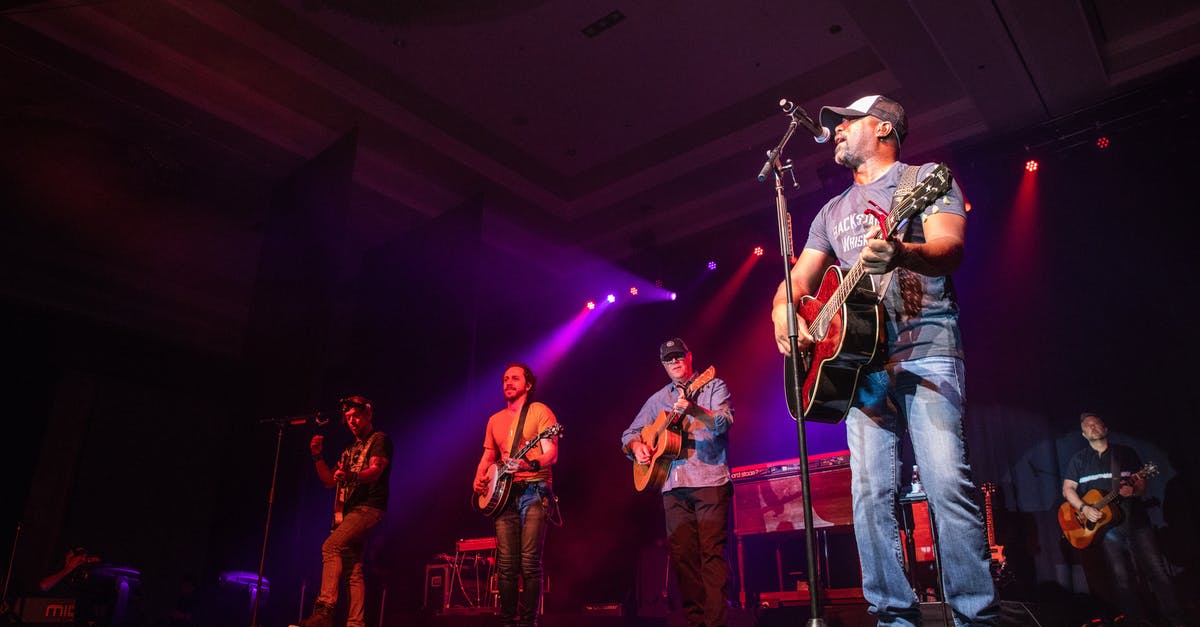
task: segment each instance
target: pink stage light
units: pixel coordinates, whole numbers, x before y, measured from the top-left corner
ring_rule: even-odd
[[[629,291],[630,295],[634,296],[638,295],[638,291],[637,287],[631,287]]]
[[[606,298],[607,302],[610,303],[614,303],[616,299],[614,294],[609,294]]]
[[[587,300],[585,307],[589,310],[594,310],[596,307],[596,303],[593,301],[589,300],[588,302]]]
[[[764,250],[762,246],[758,246],[753,249],[753,254],[756,256],[761,256],[764,254]]]
[[[670,299],[671,301],[675,301],[677,297],[677,295],[675,292],[671,292],[670,295]]]
[[[707,264],[707,269],[711,271],[717,270],[716,269],[718,264],[714,261],[709,261]]]

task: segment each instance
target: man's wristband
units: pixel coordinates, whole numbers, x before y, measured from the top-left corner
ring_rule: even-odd
[[[528,462],[532,472],[539,472],[541,468],[540,460],[535,459]]]

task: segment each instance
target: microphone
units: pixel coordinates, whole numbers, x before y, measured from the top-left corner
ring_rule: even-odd
[[[804,110],[791,101],[786,99],[780,99],[779,105],[783,112],[790,116],[813,135],[816,143],[825,143],[830,139],[831,135],[829,129],[816,123],[808,116]]]
[[[313,413],[281,417],[266,418],[258,420],[260,424],[264,424],[271,423],[292,426],[300,426],[311,423],[316,426],[324,426],[329,423],[329,419],[322,419],[322,413],[318,411]]]

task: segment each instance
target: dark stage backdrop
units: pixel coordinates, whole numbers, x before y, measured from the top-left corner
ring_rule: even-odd
[[[357,392],[375,399],[378,425],[396,440],[390,513],[369,549],[372,613],[385,596],[390,616],[418,610],[425,564],[453,551],[456,539],[489,536],[491,524],[469,511],[467,498],[487,416],[500,407],[499,378],[506,361],[545,359],[544,342],[580,315],[583,301],[627,289],[628,276],[663,280],[679,300],[601,307],[579,335],[541,375],[539,394],[567,427],[555,476],[565,523],[547,537],[548,609],[572,612],[587,603],[632,602],[640,560],[663,532],[659,498],[634,492],[618,438],[647,395],[666,382],[654,349],[665,338],[681,334],[692,346],[698,367],[713,364],[732,389],[736,414],[729,461],[742,465],[796,457],[794,425],[783,409],[779,358],[770,340],[769,303],[783,268],[775,255],[773,202],[770,188],[744,202],[762,205],[754,216],[668,246],[647,248],[620,268],[579,264],[561,243],[547,242],[497,220],[489,197],[361,254],[316,250],[337,272],[316,265],[307,276],[289,275],[286,256],[311,251],[304,239],[347,208],[335,191],[354,147],[343,145],[340,158],[308,164],[330,199],[312,223],[267,223],[280,238],[258,265],[280,281],[256,286],[247,348],[240,353],[198,351],[144,333],[14,298],[4,302],[4,338],[23,362],[7,393],[28,432],[4,468],[16,480],[3,538],[18,518],[26,523],[18,580],[26,588],[55,565],[68,544],[83,543],[143,571],[146,609],[160,616],[175,602],[179,581],[191,575],[210,600],[234,594],[216,584],[219,572],[257,569],[277,431],[259,418],[333,406],[338,396]],[[1032,178],[1020,172],[1021,156],[998,144],[911,158],[948,161],[971,202],[966,260],[956,276],[967,352],[969,442],[976,479],[999,483],[997,530],[1022,578],[1006,596],[1048,601],[1084,591],[1077,556],[1062,545],[1054,521],[1062,466],[1081,445],[1076,418],[1086,408],[1108,417],[1118,440],[1131,444],[1165,471],[1152,485],[1167,555],[1195,589],[1186,567],[1200,557],[1189,531],[1197,528],[1196,397],[1187,376],[1197,341],[1189,323],[1197,204],[1179,162],[1198,138],[1193,125],[1176,121],[1119,137],[1106,153],[1082,146],[1051,154]],[[306,452],[311,427],[285,431],[266,570],[272,588],[265,611],[270,625],[292,618],[313,597],[332,496],[317,486]],[[799,238],[819,205],[849,180],[834,169],[824,192],[790,199]],[[845,448],[841,425],[812,425],[811,454]],[[283,332],[270,321],[292,301],[305,307]],[[328,427],[330,454],[349,440],[336,421]],[[739,274],[755,244],[769,252]],[[702,268],[710,256],[720,263],[713,273]],[[747,155],[750,177],[760,157]],[[35,207],[26,195],[7,196]],[[303,304],[314,294],[328,302]]]

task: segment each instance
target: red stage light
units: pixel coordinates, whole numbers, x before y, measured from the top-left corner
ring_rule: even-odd
[[[1031,173],[1037,171],[1039,167],[1038,161],[1031,159],[1026,162],[1025,167],[1026,171]]]
[[[595,302],[588,300],[585,306],[589,310],[594,310],[596,306]]]
[[[753,254],[756,256],[761,256],[764,254],[764,250],[762,246],[758,246],[753,249]]]
[[[1106,148],[1110,145],[1110,139],[1106,136],[1102,136],[1097,139],[1096,144],[1097,148],[1102,150]]]
[[[629,291],[629,292],[631,296],[635,296],[639,293],[637,287],[631,287]]]

